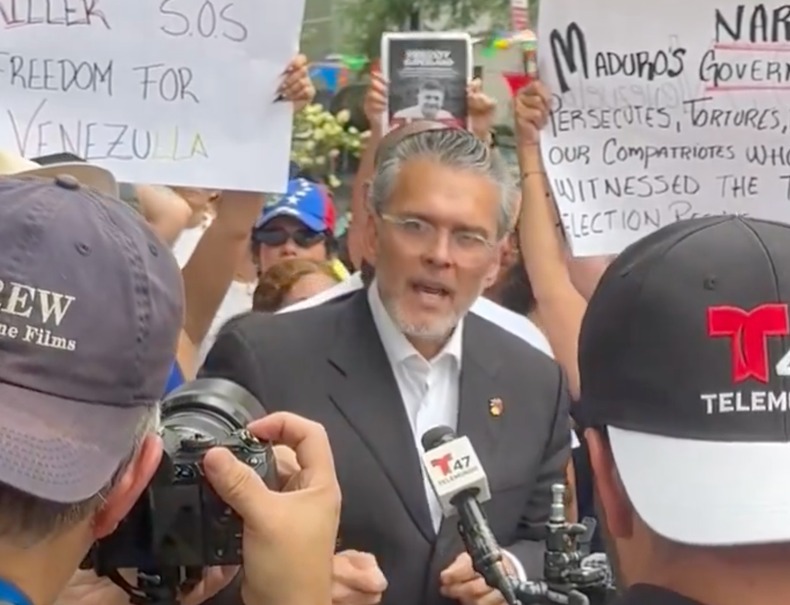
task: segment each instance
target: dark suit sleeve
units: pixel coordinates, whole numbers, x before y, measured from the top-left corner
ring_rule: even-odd
[[[261,376],[263,367],[245,333],[246,328],[252,329],[256,326],[249,326],[247,318],[243,318],[231,320],[220,332],[203,365],[198,374],[198,378],[223,378],[234,382],[251,392],[265,408],[266,404]]]
[[[566,468],[571,455],[570,424],[570,399],[563,374],[558,370],[556,407],[551,435],[547,443],[538,477],[533,491],[521,517],[517,534],[521,538],[504,548],[521,562],[528,578],[538,579],[543,577],[543,557],[545,550],[545,542],[527,539],[530,535],[534,536],[535,530],[542,530],[550,515],[552,497],[551,490],[552,485],[566,482]]]

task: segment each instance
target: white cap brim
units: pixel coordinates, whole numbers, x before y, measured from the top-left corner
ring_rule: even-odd
[[[733,546],[790,542],[790,484],[782,476],[782,469],[790,468],[790,443],[742,442],[721,442],[684,439],[635,432],[609,426],[607,430],[615,463],[622,483],[635,510],[646,524],[656,533],[674,542],[704,546]]]
[[[5,176],[19,176],[49,178],[55,178],[62,175],[67,175],[77,179],[80,183],[101,193],[115,198],[119,198],[119,185],[112,173],[107,170],[97,166],[81,162],[66,162],[22,170]]]

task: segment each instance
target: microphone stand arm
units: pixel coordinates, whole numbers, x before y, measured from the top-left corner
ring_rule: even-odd
[[[600,569],[583,568],[582,563],[587,553],[583,546],[588,540],[582,537],[592,533],[594,526],[588,527],[583,524],[569,523],[564,515],[565,485],[556,483],[552,488],[552,503],[550,517],[545,526],[544,580],[520,582],[507,578],[506,582],[510,588],[509,594],[515,599],[511,601],[508,594],[502,593],[509,605],[516,603],[523,605],[539,604],[566,605],[599,605],[606,602],[609,588],[606,573]],[[474,553],[473,546],[460,530],[469,554]],[[489,586],[499,588],[481,571],[475,566],[475,570],[483,576]]]
[[[590,600],[584,593],[569,586],[557,586],[553,587],[543,581],[531,582],[515,582],[514,591],[519,602],[523,605],[540,605],[548,603],[559,605],[590,605]]]

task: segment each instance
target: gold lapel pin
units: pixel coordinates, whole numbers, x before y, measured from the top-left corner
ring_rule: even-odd
[[[490,415],[494,417],[498,417],[502,415],[504,410],[504,405],[502,399],[497,397],[490,399],[488,403],[489,411]]]

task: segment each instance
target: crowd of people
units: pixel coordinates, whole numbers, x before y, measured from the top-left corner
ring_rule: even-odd
[[[383,122],[388,82],[373,73],[364,108],[371,128],[354,182],[349,233],[338,239],[332,191],[292,168],[286,192],[267,204],[263,193],[118,183],[110,172],[65,154],[31,159],[0,152],[0,600],[15,605],[127,605],[130,597],[108,579],[78,567],[93,543],[113,532],[148,486],[162,458],[159,404],[163,396],[195,377],[228,379],[249,391],[268,413],[248,427],[259,439],[276,443],[279,490],[266,486],[253,470],[221,447],[208,452],[201,466],[214,491],[243,519],[243,568],[211,568],[180,598],[185,605],[404,605],[501,605],[506,597],[479,574],[421,467],[422,435],[439,425],[469,437],[488,476],[492,499],[485,505],[491,532],[501,547],[503,569],[515,580],[542,579],[553,487],[565,484],[567,519],[596,518],[599,529],[591,548],[607,552],[622,604],[776,605],[790,597],[786,569],[790,540],[790,491],[774,473],[787,454],[786,377],[773,369],[790,344],[790,227],[780,224],[728,216],[681,221],[649,235],[614,258],[573,259],[542,163],[539,135],[550,114],[550,94],[536,78],[513,101],[520,179],[514,180],[491,135],[496,105],[476,80],[468,86],[469,130],[418,118],[385,134]],[[281,93],[299,112],[316,94],[301,55],[285,71]]]

